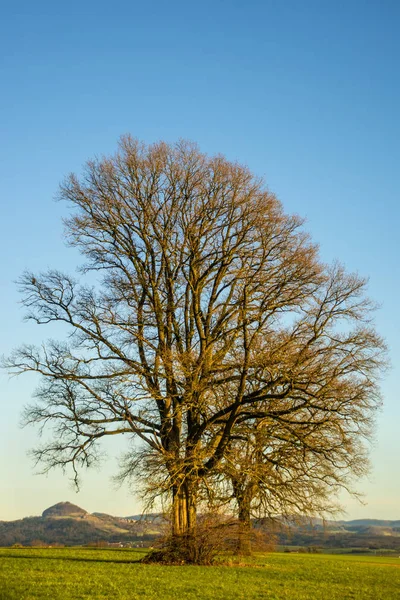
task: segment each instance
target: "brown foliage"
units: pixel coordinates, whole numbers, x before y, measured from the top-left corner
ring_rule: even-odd
[[[49,467],[72,465],[76,478],[78,466],[89,466],[99,458],[99,440],[119,433],[140,440],[157,468],[158,492],[173,495],[173,535],[186,535],[195,527],[197,501],[202,486],[231,455],[243,436],[260,426],[264,436],[263,449],[280,447],[274,458],[280,469],[298,453],[304,453],[306,464],[313,465],[311,456],[332,456],[331,473],[348,468],[357,475],[364,471],[359,462],[346,462],[345,455],[355,456],[370,431],[380,399],[376,381],[385,361],[385,345],[370,323],[373,306],[365,295],[366,281],[336,265],[329,267],[322,264],[298,217],[286,215],[277,199],[247,169],[220,156],[208,158],[192,144],[182,142],[172,146],[162,143],[147,147],[125,136],[115,157],[88,162],[81,178],[71,175],[61,187],[60,196],[75,209],[65,226],[68,239],[88,260],[82,271],[99,275],[93,287],[54,270],[41,275],[25,274],[20,283],[28,318],[39,324],[60,322],[71,330],[67,342],[49,341],[41,350],[25,345],[6,362],[14,373],[34,371],[42,375],[42,385],[36,393],[38,403],[26,409],[26,422],[53,427],[54,440],[36,450],[35,457]]]

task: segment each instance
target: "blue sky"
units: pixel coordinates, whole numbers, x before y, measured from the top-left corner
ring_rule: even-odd
[[[400,3],[390,0],[321,0],[177,2],[57,2],[22,2],[3,5],[0,27],[0,197],[1,201],[0,352],[5,354],[23,342],[39,343],[49,332],[24,322],[14,281],[23,269],[42,270],[52,266],[73,272],[80,257],[63,243],[61,219],[67,208],[53,201],[59,183],[70,171],[78,171],[87,158],[115,151],[118,136],[127,132],[147,142],[185,138],[198,142],[202,150],[244,163],[264,178],[288,210],[307,217],[307,228],[320,246],[323,260],[339,259],[350,269],[370,277],[370,295],[382,305],[377,317],[378,328],[388,341],[393,368],[383,383],[384,403],[372,449],[372,476],[358,485],[368,505],[362,506],[343,495],[348,517],[400,518],[400,482],[398,475],[400,405],[397,396],[400,354],[398,302],[399,216],[400,103],[399,60]],[[11,519],[39,513],[55,501],[70,500],[89,510],[131,515],[139,506],[127,489],[114,490],[110,482],[122,441],[109,448],[109,459],[100,471],[86,474],[82,491],[76,495],[63,473],[40,476],[32,474],[32,464],[25,453],[36,442],[36,432],[18,428],[21,410],[34,388],[34,378],[10,379],[2,372],[0,414],[0,519]]]

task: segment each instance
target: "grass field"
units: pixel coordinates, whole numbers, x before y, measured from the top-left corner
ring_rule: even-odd
[[[363,599],[378,600],[400,600],[400,558],[287,554],[276,553],[259,555],[240,564],[213,567],[141,565],[136,562],[143,554],[135,550],[96,550],[80,548],[50,549],[22,549],[1,548],[0,553],[0,600],[28,600],[33,599],[70,600],[86,599],[161,600],[229,600],[255,599],[272,600],[346,600]]]

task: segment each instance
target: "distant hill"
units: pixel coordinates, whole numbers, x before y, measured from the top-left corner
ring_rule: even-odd
[[[127,517],[117,517],[97,512],[91,514],[78,506],[68,502],[60,502],[44,510],[41,517],[29,517],[15,521],[0,521],[0,546],[53,544],[78,545],[105,543],[128,545],[151,545],[161,532],[164,519],[160,514],[155,513],[144,516],[138,515],[131,515]],[[280,545],[288,546],[336,548],[357,548],[361,551],[388,549],[400,552],[400,520],[393,521],[370,519],[346,521],[326,521],[304,517],[283,522],[264,519],[253,522],[256,527],[262,527],[272,532]]]
[[[400,520],[391,521],[389,520],[364,519],[363,519],[356,520],[346,521],[342,522],[348,526],[357,527],[369,527],[376,526],[393,528],[394,527],[400,527]]]
[[[43,511],[42,517],[82,517],[88,513],[81,508],[69,502],[60,502],[50,507]]]
[[[291,522],[281,523],[277,522],[271,523],[270,528],[274,530],[280,545],[308,547],[355,549],[361,552],[374,551],[385,549],[400,552],[400,528],[398,520],[391,521],[368,519],[345,521],[324,521],[320,519],[310,519],[304,518]],[[264,526],[269,526],[264,521]]]
[[[30,545],[46,544],[81,545],[103,542],[128,545],[142,545],[151,542],[159,533],[159,527],[155,527],[151,522],[143,519],[125,519],[101,513],[91,514],[79,507],[69,502],[60,502],[44,510],[41,517],[29,517],[15,521],[0,521],[0,546],[10,546],[15,544]]]

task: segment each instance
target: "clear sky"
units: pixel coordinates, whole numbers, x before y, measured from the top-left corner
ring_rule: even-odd
[[[79,171],[83,162],[94,155],[113,153],[119,136],[127,132],[147,142],[185,138],[197,141],[204,152],[219,153],[248,165],[256,173],[263,176],[288,210],[307,217],[307,228],[320,244],[323,260],[339,259],[350,269],[370,277],[370,295],[382,305],[377,317],[378,328],[388,341],[393,368],[383,383],[384,403],[372,449],[373,472],[358,488],[365,493],[366,507],[343,495],[349,518],[400,518],[400,483],[398,463],[400,452],[398,382],[400,376],[399,285],[400,41],[400,3],[396,0],[274,0],[180,2],[155,0],[151,2],[86,0],[62,2],[20,0],[3,4],[0,26],[0,197],[1,201],[0,354],[24,342],[38,343],[48,335],[45,329],[24,323],[14,281],[25,268],[39,271],[51,266],[72,272],[80,261],[75,251],[64,247],[61,219],[67,208],[53,201],[59,183],[70,171]],[[139,510],[137,502],[126,487],[116,491],[109,480],[124,442],[108,446],[109,458],[100,472],[87,473],[81,493],[76,494],[60,471],[46,477],[35,475],[26,451],[36,443],[36,431],[18,428],[20,414],[34,387],[34,378],[11,379],[0,373],[0,521],[36,514],[57,501],[70,500],[87,510],[127,515]]]

